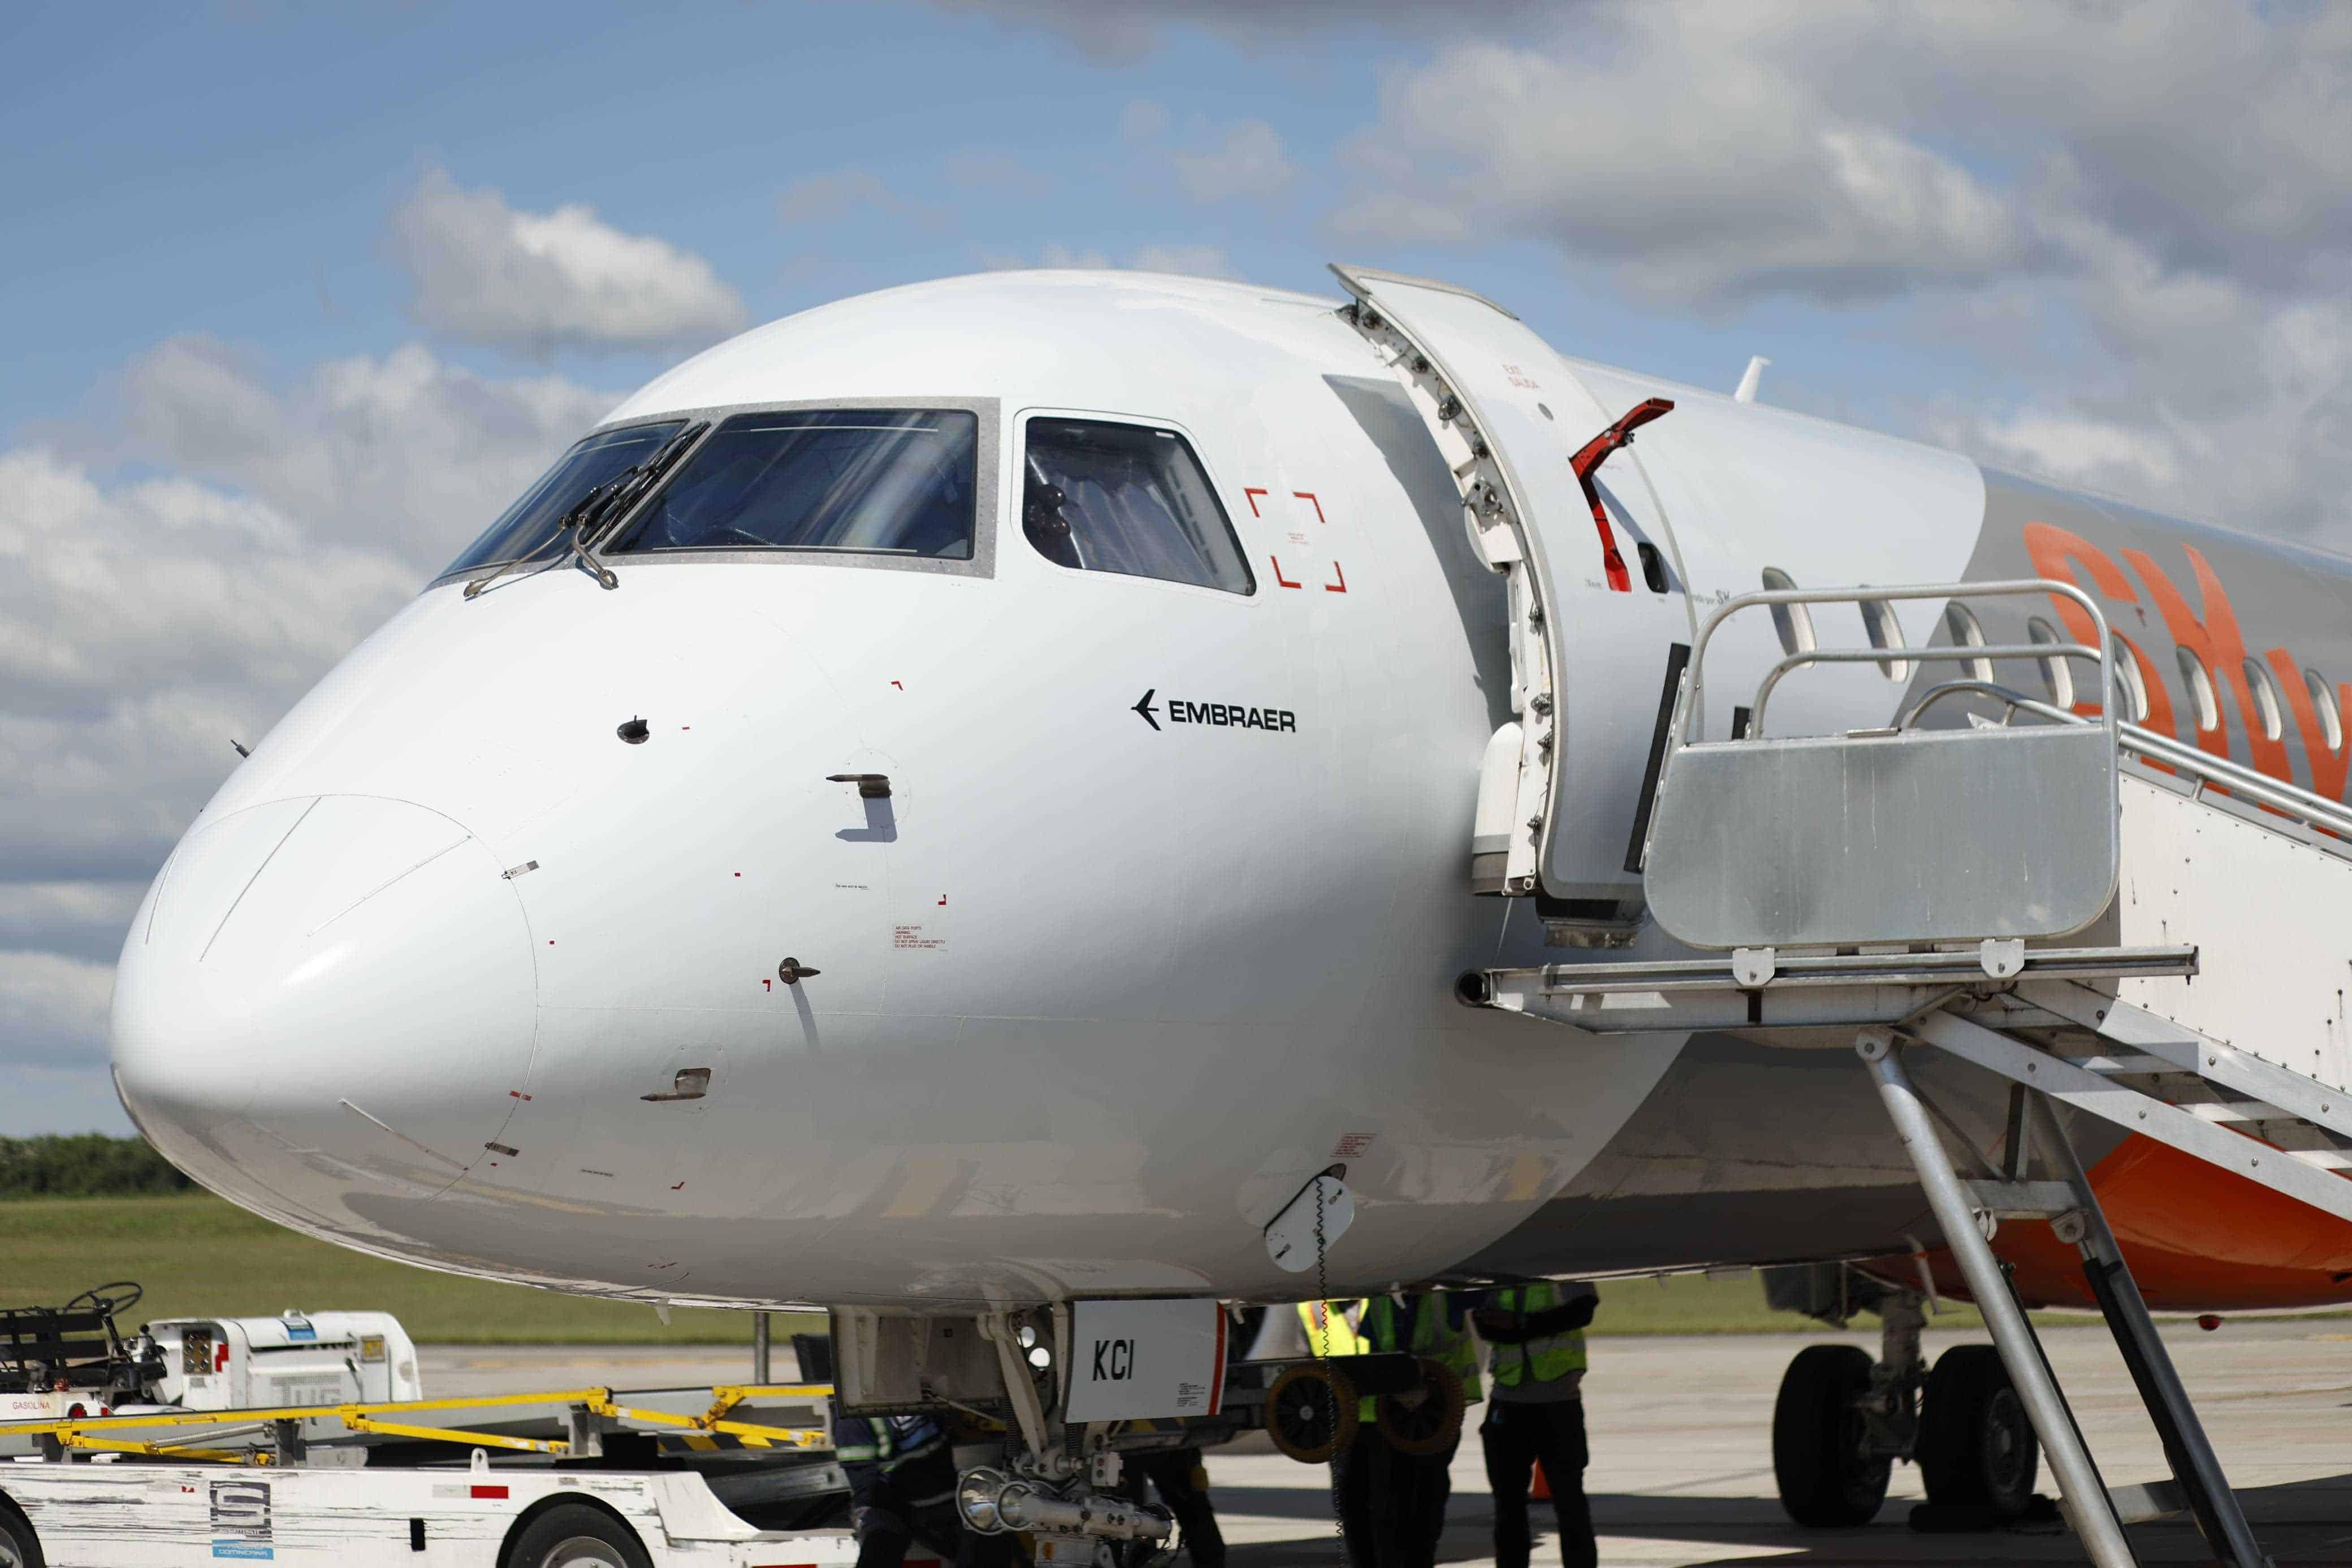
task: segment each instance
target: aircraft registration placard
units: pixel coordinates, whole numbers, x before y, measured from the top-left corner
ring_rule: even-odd
[[[1074,1302],[1066,1418],[1074,1422],[1215,1415],[1222,1409],[1226,1318],[1215,1299],[1084,1301]]]

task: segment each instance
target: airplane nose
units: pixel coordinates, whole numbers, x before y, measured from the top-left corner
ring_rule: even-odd
[[[284,800],[253,807],[191,832],[164,869],[129,935],[118,975],[112,1018],[114,1076],[126,1110],[167,1157],[211,1187],[268,1214],[341,1230],[366,1229],[364,1196],[428,1197],[448,1187],[497,1138],[522,1092],[537,1019],[536,966],[526,914],[491,851],[450,818],[402,800],[333,795]]]

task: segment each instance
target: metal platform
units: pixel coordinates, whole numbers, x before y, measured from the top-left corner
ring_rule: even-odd
[[[2193,1514],[2216,1557],[2238,1568],[2266,1563],[2158,1335],[2056,1108],[2096,1117],[2344,1220],[2352,1218],[2352,1031],[2340,980],[2352,952],[2339,913],[2352,899],[2352,810],[2116,717],[2113,700],[2089,718],[1979,677],[2000,660],[2091,661],[2095,693],[2115,691],[2110,637],[2096,605],[2071,583],[2024,581],[1759,593],[1728,601],[1703,628],[1678,695],[1644,847],[1647,904],[1664,931],[1712,957],[1475,970],[1456,982],[1460,999],[1599,1034],[1658,1036],[1667,1050],[1697,1030],[1781,1045],[1854,1049],[1873,1078],[2060,1484],[2069,1522],[2099,1568],[2133,1563],[2122,1523],[2177,1511]],[[1739,739],[1700,743],[1705,650],[1722,621],[1745,611],[1832,602],[1874,602],[2047,595],[2095,634],[2089,643],[1794,649],[1765,675]],[[1989,1239],[2000,1218],[2044,1218],[2074,1247],[2171,1462],[2170,1483],[2107,1490]],[[1890,727],[1836,736],[1766,738],[1766,706],[1782,678],[1818,664],[1963,662],[1973,675],[1929,688]],[[1941,1115],[1904,1066],[1916,1051],[1938,1051],[2010,1082],[2005,1168],[1988,1174],[1979,1150],[1956,1162]],[[1969,728],[1923,729],[1931,710],[1967,699]],[[2088,930],[2105,944],[2061,945]]]

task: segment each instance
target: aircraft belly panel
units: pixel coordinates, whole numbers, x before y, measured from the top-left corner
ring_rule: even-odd
[[[1721,1034],[1693,1036],[1655,1089],[1592,1163],[1521,1227],[1461,1263],[1458,1272],[1568,1275],[1683,1269],[1902,1253],[1939,1239],[1912,1168],[1865,1069],[1851,1050],[1767,1047]],[[1998,1158],[2005,1126],[2007,1083],[1966,1064],[1930,1053],[1909,1063],[1916,1077],[1985,1158]],[[2123,1140],[2118,1128],[2086,1117],[2069,1116],[2069,1133],[2087,1163],[2096,1164]]]

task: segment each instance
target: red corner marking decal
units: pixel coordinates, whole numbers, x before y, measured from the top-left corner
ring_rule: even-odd
[[[1286,580],[1283,575],[1278,558],[1270,555],[1269,559],[1273,565],[1276,580],[1280,587],[1291,589],[1298,589],[1302,587],[1302,583]]]
[[[1244,487],[1244,494],[1250,507],[1254,517],[1258,517],[1263,516],[1256,503],[1256,497],[1269,494],[1265,488]]]
[[[1343,571],[1336,559],[1333,562],[1336,583],[1323,585],[1326,591],[1342,593],[1347,591]]]
[[[1313,493],[1293,491],[1294,498],[1303,498],[1308,500],[1315,509],[1318,523],[1328,523],[1321,510],[1318,500]]]

